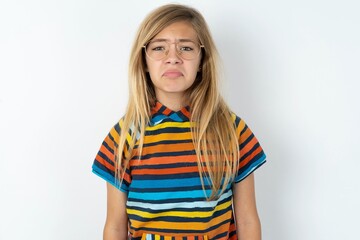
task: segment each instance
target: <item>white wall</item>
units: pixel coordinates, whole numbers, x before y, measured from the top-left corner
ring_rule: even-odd
[[[244,118],[258,137],[268,156],[268,163],[256,172],[257,201],[263,228],[263,239],[278,240],[315,240],[356,239],[358,235],[358,218],[360,214],[359,175],[359,139],[360,131],[359,94],[360,18],[358,11],[360,5],[356,0],[330,1],[321,0],[283,1],[254,0],[250,1],[178,1],[189,3],[200,10],[208,21],[224,63],[226,97],[235,112]],[[56,1],[12,1],[0,2],[0,239],[101,239],[105,213],[105,183],[91,172],[91,163],[107,132],[123,113],[127,98],[127,65],[130,47],[138,25],[150,10],[168,1],[102,1],[98,0]]]

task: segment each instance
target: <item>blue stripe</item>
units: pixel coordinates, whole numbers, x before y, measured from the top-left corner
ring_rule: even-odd
[[[114,176],[98,167],[95,165],[93,165],[92,168],[92,172],[106,181],[112,185],[116,188],[122,191],[123,192],[127,193],[128,192],[128,188],[124,183],[124,181],[120,186],[118,182],[115,182],[115,180]]]
[[[133,214],[129,214],[128,217],[135,220],[144,222],[151,221],[157,221],[174,222],[179,223],[183,222],[188,223],[194,222],[195,223],[200,223],[198,222],[206,223],[211,221],[211,219],[218,217],[227,213],[228,212],[232,211],[232,205],[230,204],[229,206],[223,209],[219,210],[216,211],[209,216],[205,217],[200,217],[193,214],[192,218],[180,216],[163,216],[147,218],[140,215]],[[186,209],[185,212],[190,213],[196,211],[193,209]],[[206,212],[201,209],[200,212]],[[175,210],[171,209],[169,210],[173,211]],[[229,202],[231,201],[230,199]]]
[[[173,114],[169,117],[173,120],[179,122],[183,121],[183,119],[181,119],[177,114]]]
[[[190,120],[180,111],[181,112],[173,112],[169,114],[171,115],[166,115],[162,113],[162,112],[158,114],[154,114],[151,119],[150,122],[151,125],[153,126],[158,124],[162,122],[167,119],[170,119],[176,122],[182,122]]]
[[[203,190],[198,190],[194,191],[185,191],[173,192],[145,193],[129,192],[129,193],[128,197],[132,199],[138,199],[143,201],[152,200],[162,200],[167,199],[165,200],[176,199],[184,199],[184,201],[188,200],[190,201],[194,201],[191,199],[196,198],[203,198],[205,197],[204,192]],[[211,190],[205,190],[206,193],[209,197],[211,194]]]
[[[151,119],[151,123],[154,125],[156,125],[162,121],[166,116],[164,115],[159,115],[157,116],[156,116]]]
[[[197,186],[201,186],[201,184],[200,180],[197,176],[196,178],[172,179],[152,180],[141,180],[133,181],[131,185],[131,187],[136,188],[152,188],[156,187],[161,188],[165,188],[184,187]],[[203,182],[207,183],[206,186],[210,185],[208,181],[205,178]]]

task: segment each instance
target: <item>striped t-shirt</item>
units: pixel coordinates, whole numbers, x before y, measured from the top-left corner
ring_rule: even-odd
[[[134,158],[130,160],[129,165],[121,185],[115,179],[114,166],[115,156],[122,124],[122,119],[114,126],[104,140],[92,166],[93,172],[127,194],[128,198],[126,206],[129,223],[130,239],[171,239],[175,240],[206,239],[237,239],[232,206],[232,189],[230,184],[222,195],[216,200],[206,201],[205,192],[209,197],[212,191],[204,177],[205,193],[202,188],[194,146],[191,138],[190,125],[190,114],[188,106],[176,112],[157,102],[152,111],[151,121],[146,128],[142,155],[140,160]],[[265,155],[255,136],[242,119],[233,114],[233,116],[239,141],[240,153],[238,176],[234,179],[234,184],[242,180],[265,162]]]

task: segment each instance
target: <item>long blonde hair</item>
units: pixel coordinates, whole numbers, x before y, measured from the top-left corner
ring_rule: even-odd
[[[143,47],[147,43],[166,27],[175,22],[184,21],[190,22],[197,33],[199,42],[204,46],[201,62],[201,69],[196,78],[194,83],[186,92],[186,99],[189,99],[191,116],[190,122],[196,123],[190,128],[197,157],[199,172],[203,188],[205,190],[204,178],[211,184],[212,192],[211,196],[206,196],[208,200],[218,197],[225,191],[227,186],[234,178],[237,173],[239,156],[239,145],[232,115],[228,107],[220,95],[218,85],[218,54],[206,22],[201,14],[196,10],[187,6],[175,4],[168,4],[156,9],[147,16],[139,27],[131,53],[129,65],[129,97],[127,109],[122,122],[121,131],[116,161],[117,179],[122,180],[123,174],[131,159],[136,145],[137,154],[141,157],[145,129],[151,118],[151,107],[155,104],[156,98],[153,85],[146,72],[146,65]]]

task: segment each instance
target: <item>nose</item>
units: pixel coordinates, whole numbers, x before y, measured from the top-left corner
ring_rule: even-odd
[[[174,42],[172,45],[171,43],[168,51],[168,53],[165,59],[166,59],[166,63],[175,64],[181,63],[182,61],[182,60],[179,56],[177,52],[176,44]]]

